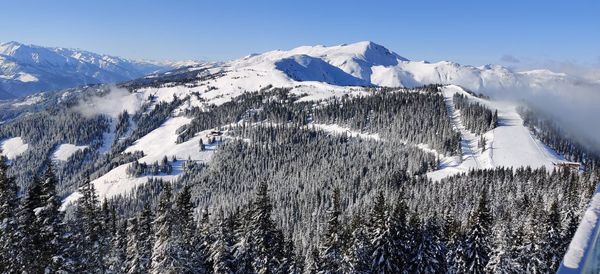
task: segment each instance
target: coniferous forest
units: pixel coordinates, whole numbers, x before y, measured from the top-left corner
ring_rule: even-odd
[[[0,126],[0,136],[21,135],[32,148],[18,162],[0,158],[0,273],[548,273],[555,273],[600,177],[595,158],[582,152],[585,147],[566,144],[568,137],[530,114],[525,119],[542,139],[560,152],[570,153],[573,159],[586,155],[585,165],[579,170],[522,167],[473,170],[434,182],[425,175],[440,168],[439,155],[455,155],[461,152],[461,134],[452,126],[443,97],[437,85],[414,89],[373,88],[369,96],[345,96],[313,102],[304,102],[286,89],[268,89],[244,94],[220,105],[174,111],[191,98],[174,98],[171,102],[148,105],[138,113],[122,113],[114,121],[117,138],[105,154],[97,152],[112,118],[100,115],[89,117],[63,109],[47,109]],[[174,115],[188,116],[192,122],[178,129],[177,143],[189,140],[198,132],[218,127],[224,135],[203,145],[217,146],[210,162],[202,163],[166,155],[156,163],[140,163],[143,152],[123,153],[126,148]],[[91,182],[119,165],[128,163],[127,176],[137,177],[153,174],[171,174],[176,162],[183,162],[183,173],[175,183],[154,178],[127,194],[100,201]],[[478,135],[492,129],[498,124],[497,113],[464,97],[455,96],[454,101],[467,129]],[[47,159],[52,148],[63,141],[94,144],[62,164]],[[317,125],[336,124],[372,137],[360,137],[349,132],[331,134]],[[62,209],[62,200],[75,189],[81,194],[72,206]],[[438,155],[419,148],[423,144],[437,151]]]

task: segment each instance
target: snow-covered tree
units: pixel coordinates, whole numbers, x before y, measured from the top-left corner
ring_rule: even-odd
[[[341,265],[343,254],[343,247],[342,230],[340,216],[341,218],[340,192],[337,187],[333,192],[331,199],[331,207],[328,213],[329,214],[324,234],[322,237],[322,242],[320,248],[320,259],[321,263],[319,273],[333,274],[334,273],[341,273]]]
[[[464,258],[466,273],[484,273],[486,265],[488,264],[491,246],[490,236],[490,232],[492,221],[492,216],[488,204],[487,196],[485,192],[483,192],[478,204],[471,217],[471,225],[465,239],[463,256]]]

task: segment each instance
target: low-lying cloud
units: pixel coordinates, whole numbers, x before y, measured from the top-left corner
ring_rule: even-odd
[[[600,152],[600,82],[595,82],[578,78],[572,78],[567,76],[567,78],[559,81],[551,81],[535,84],[528,82],[533,80],[523,80],[520,86],[512,87],[500,88],[489,90],[490,95],[498,99],[524,102],[529,105],[542,112],[546,116],[554,120],[563,129],[572,134],[577,141],[587,146],[597,152]]]
[[[111,86],[109,92],[104,94],[101,96],[95,96],[85,99],[72,109],[81,113],[85,116],[90,117],[101,114],[109,116],[114,118],[124,111],[131,113],[133,113],[140,109],[142,102],[141,94],[131,93],[126,89]]]

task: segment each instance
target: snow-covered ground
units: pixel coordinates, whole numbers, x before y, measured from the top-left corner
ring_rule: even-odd
[[[317,129],[319,129],[332,134],[340,135],[345,134],[349,137],[374,140],[378,141],[382,140],[378,134],[363,133],[358,131],[352,130],[349,128],[340,126],[336,124],[311,124],[308,126],[313,126]]]
[[[88,146],[84,145],[85,146],[78,146],[71,144],[66,143],[68,144],[63,144],[59,145],[53,154],[52,158],[54,159],[52,160],[63,161],[67,161],[69,157],[70,157],[76,152],[80,150],[86,149]]]
[[[13,102],[13,106],[17,107],[21,106],[25,106],[37,104],[43,100],[43,96],[39,94],[35,95],[28,96],[25,100],[24,100],[14,103]]]
[[[458,86],[450,85],[442,88],[450,117],[455,128],[460,131],[462,139],[462,159],[457,156],[442,157],[439,170],[428,173],[429,178],[436,180],[472,169],[483,169],[499,167],[514,167],[529,166],[533,168],[545,166],[548,170],[552,170],[557,162],[565,161],[558,154],[535,138],[524,124],[516,109],[517,105],[510,102],[491,101],[475,97],[468,93]],[[477,147],[480,137],[465,129],[462,123],[459,110],[454,108],[453,97],[455,93],[463,94],[472,100],[478,102],[498,111],[498,127],[483,134],[487,142],[485,151]]]
[[[14,160],[15,158],[23,153],[27,150],[29,145],[25,143],[21,137],[16,137],[8,139],[7,139],[0,142],[0,147],[2,150],[2,154],[10,160]]]
[[[100,177],[90,182],[94,185],[97,194],[100,200],[113,197],[117,195],[127,194],[138,186],[142,185],[147,182],[150,178],[158,178],[168,181],[175,181],[183,173],[182,165],[186,160],[190,160],[200,162],[209,162],[218,144],[208,145],[208,135],[212,130],[201,131],[196,136],[185,142],[177,144],[177,129],[182,126],[190,123],[192,119],[185,117],[173,117],[168,120],[162,125],[135,142],[132,146],[128,147],[125,152],[143,151],[145,156],[138,161],[149,164],[162,160],[165,155],[171,161],[173,155],[178,159],[173,165],[173,172],[170,174],[163,174],[134,177],[126,173],[127,169],[131,163],[124,164],[117,167]],[[78,192],[74,192],[63,201],[63,207],[77,200],[82,195]],[[201,138],[206,145],[204,151],[200,151],[200,147],[199,142]]]

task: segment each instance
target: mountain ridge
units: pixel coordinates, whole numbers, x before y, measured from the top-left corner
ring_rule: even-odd
[[[56,90],[90,84],[115,83],[135,79],[151,73],[160,72],[183,66],[197,65],[199,63],[185,62],[164,62],[133,60],[105,54],[100,54],[84,50],[59,47],[46,47],[10,41],[5,43],[0,43],[0,99],[16,98],[21,97],[42,91]]]

